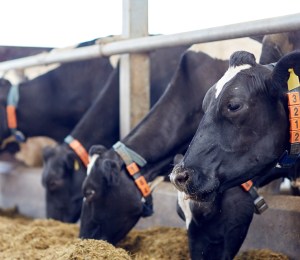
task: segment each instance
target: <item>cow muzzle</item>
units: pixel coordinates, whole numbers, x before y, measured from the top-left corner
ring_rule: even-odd
[[[170,180],[174,187],[185,194],[185,198],[203,202],[213,201],[218,193],[219,181],[212,175],[207,176],[195,170],[196,169],[186,168],[179,164],[175,166],[170,176]]]
[[[189,170],[179,165],[176,165],[172,171],[170,175],[170,180],[173,185],[180,191],[184,192],[186,190],[186,186],[190,178],[190,175]]]

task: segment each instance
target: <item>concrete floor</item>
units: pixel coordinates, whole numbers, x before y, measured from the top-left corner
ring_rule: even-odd
[[[296,260],[300,259],[300,197],[285,195],[273,195],[263,194],[270,208],[261,215],[255,215],[251,225],[246,239],[241,250],[269,248],[274,251],[282,252]],[[25,167],[21,164],[11,163],[0,161],[0,208],[8,208],[17,206],[22,214],[36,218],[45,218],[45,197],[44,190],[41,184],[41,176],[42,168],[31,168]],[[155,226],[166,226],[185,227],[184,222],[176,215],[176,199],[177,193],[171,184],[164,182],[157,187],[153,196],[155,214],[149,218],[141,219],[135,227],[140,229]]]

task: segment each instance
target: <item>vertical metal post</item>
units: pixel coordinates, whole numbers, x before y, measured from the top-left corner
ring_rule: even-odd
[[[121,56],[120,73],[120,134],[122,138],[140,121],[149,110],[150,104],[150,92],[149,87],[150,83],[149,76],[149,59],[147,53],[141,53],[139,54],[125,54]],[[134,38],[143,37],[148,35],[148,0],[123,0],[123,36],[126,38]]]

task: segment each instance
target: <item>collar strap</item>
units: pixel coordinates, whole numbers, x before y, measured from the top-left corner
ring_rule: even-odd
[[[296,155],[289,154],[289,153],[286,149],[280,157],[278,161],[278,162],[275,167],[278,168],[292,168],[295,164],[298,159],[299,159],[300,155],[300,154],[294,154]]]
[[[85,166],[86,168],[89,162],[89,158],[88,153],[81,143],[76,139],[75,139],[70,135],[68,135],[64,140],[64,142],[68,144],[71,147],[81,160]]]
[[[23,133],[18,130],[17,129],[17,121],[16,110],[18,105],[19,99],[19,85],[17,84],[11,86],[7,97],[7,105],[6,109],[7,119],[8,128],[9,128],[13,136],[15,136],[16,140],[20,142],[24,142],[25,141],[25,137]]]
[[[134,162],[136,163],[141,167],[145,166],[147,162],[144,158],[134,151],[126,146],[126,145],[119,141],[117,143],[113,145],[113,149],[119,154],[122,154],[119,156],[121,156],[126,165],[128,165]]]
[[[126,168],[128,172],[132,177],[133,178],[136,185],[142,194],[144,198],[150,196],[151,192],[150,188],[144,176],[140,173],[140,169],[139,166],[142,167],[147,163],[145,159],[135,152],[123,144],[122,142],[118,141],[117,143],[113,145],[113,148],[119,155],[124,162],[126,166]]]
[[[268,207],[267,203],[266,202],[263,197],[258,194],[257,190],[254,186],[252,180],[250,180],[242,184],[241,185],[244,190],[250,194],[254,202],[255,209],[255,213],[258,214],[262,214]]]

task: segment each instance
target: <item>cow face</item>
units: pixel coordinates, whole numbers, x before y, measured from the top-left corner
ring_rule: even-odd
[[[106,240],[114,245],[123,238],[133,227],[142,215],[143,209],[143,204],[141,200],[141,195],[133,181],[128,175],[119,156],[112,149],[108,150],[100,145],[93,145],[90,150],[90,163],[88,166],[88,174],[83,184],[83,189],[84,199],[81,217],[80,228],[80,237],[85,238]]]
[[[83,196],[81,191],[81,187],[86,174],[86,168],[71,149],[67,145],[63,144],[55,147],[48,147],[44,148],[43,152],[44,166],[42,176],[42,183],[46,190],[46,213],[47,217],[65,222],[75,222],[79,219],[82,203]]]
[[[187,197],[199,201],[207,201],[214,200],[217,193],[242,183],[265,172],[274,165],[288,146],[289,125],[286,94],[289,75],[288,69],[293,67],[299,76],[300,52],[294,52],[282,58],[276,65],[273,71],[269,67],[256,64],[253,55],[247,52],[236,52],[231,56],[229,69],[225,74],[207,93],[203,102],[204,116],[200,123],[196,133],[181,163],[175,166],[171,175],[171,180],[177,188],[185,193]]]

